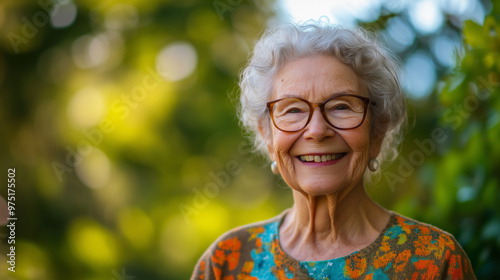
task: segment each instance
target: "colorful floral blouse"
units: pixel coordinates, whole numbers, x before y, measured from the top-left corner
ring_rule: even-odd
[[[249,280],[294,279],[365,279],[410,279],[414,280],[427,279],[476,279],[467,256],[452,235],[432,226],[409,219],[398,214],[392,212],[389,223],[374,242],[367,247],[344,257],[320,261],[299,261],[286,254],[280,247],[279,238],[279,226],[287,210],[275,218],[229,231],[212,244],[199,260],[194,271],[191,279]]]

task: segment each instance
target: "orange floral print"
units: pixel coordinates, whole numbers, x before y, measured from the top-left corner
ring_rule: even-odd
[[[431,242],[432,237],[428,235],[424,235],[422,236],[418,236],[418,240],[414,242],[416,250],[415,251],[416,255],[423,256],[427,256],[431,253],[428,247]]]
[[[428,269],[422,274],[420,274],[422,280],[432,280],[438,278],[439,274],[439,270],[438,266],[435,265],[435,261],[433,260],[420,260],[416,262],[415,263],[415,267],[419,270],[423,270]]]
[[[396,254],[394,252],[390,252],[382,255],[380,257],[380,252],[378,251],[377,250],[376,257],[373,264],[375,269],[379,269],[379,268],[383,269],[387,267],[392,260],[396,257]]]
[[[346,264],[346,269],[345,274],[350,277],[353,278],[357,278],[362,275],[365,271],[367,265],[366,260],[365,258],[360,258],[355,256],[347,259]]]
[[[218,265],[223,265],[224,262],[226,257],[223,250],[215,250],[214,255],[212,255],[211,259],[213,263],[220,264]]]
[[[216,280],[220,280],[221,278],[222,273],[221,269],[217,267],[213,267],[214,275]]]
[[[373,274],[370,274],[368,275],[363,279],[366,280],[373,280]]]
[[[463,279],[463,270],[461,260],[461,256],[459,255],[451,255],[450,262],[450,269],[451,279]]]
[[[234,238],[222,241],[217,244],[220,249],[216,249],[211,257],[212,262],[221,266],[227,261],[230,270],[234,270],[237,266],[239,261],[240,253],[239,251],[241,246],[241,242],[235,237]],[[227,253],[226,255],[226,251],[228,251]]]
[[[411,251],[408,249],[398,254],[398,255],[395,260],[395,270],[398,272],[402,272],[407,264],[411,256]]]
[[[229,250],[236,251],[240,249],[241,243],[235,236],[234,238],[219,242],[219,248],[225,250]]]

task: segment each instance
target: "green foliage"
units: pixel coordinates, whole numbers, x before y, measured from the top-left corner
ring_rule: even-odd
[[[469,20],[464,24],[464,36],[465,52],[459,68],[447,78],[446,89],[439,93],[443,110],[454,110],[451,108],[461,108],[454,114],[442,115],[440,121],[448,130],[450,139],[443,148],[446,152],[436,162],[435,168],[440,177],[445,177],[435,187],[448,185],[448,195],[454,197],[452,205],[447,205],[441,200],[436,200],[436,204],[453,209],[446,217],[456,223],[454,234],[469,254],[477,275],[478,279],[497,279],[500,275],[498,267],[500,260],[500,209],[497,204],[500,199],[499,185],[500,175],[498,167],[500,163],[498,139],[500,139],[500,106],[500,54],[500,14],[495,14],[500,5],[496,1],[494,7],[482,26]],[[450,185],[456,186],[454,190],[450,190]],[[458,155],[451,159],[452,154]],[[446,170],[453,171],[449,174]]]
[[[251,146],[241,133],[230,96],[234,96],[239,71],[245,64],[252,46],[272,15],[273,1],[140,1],[90,0],[76,1],[77,15],[75,21],[65,28],[54,28],[46,18],[46,6],[53,7],[54,2],[48,1],[10,1],[0,4],[0,164],[3,170],[15,166],[17,177],[16,202],[19,218],[16,239],[18,263],[15,279],[118,279],[133,276],[137,279],[187,279],[198,257],[215,238],[230,228],[271,217],[291,206],[292,200],[288,187],[271,173],[264,160],[252,152]],[[461,54],[459,67],[450,72],[440,67],[437,71],[442,79],[431,96],[423,100],[409,100],[413,126],[408,132],[399,158],[385,170],[380,181],[367,188],[375,200],[387,208],[440,227],[454,234],[468,253],[479,280],[500,278],[500,248],[500,172],[500,114],[500,39],[500,5],[495,3],[483,25],[468,21],[463,26],[465,52]],[[169,80],[170,74],[179,74],[192,57],[186,56],[167,73],[165,79],[154,74],[160,54],[169,46],[187,44],[194,49],[197,61],[192,73],[179,80]],[[406,13],[382,11],[378,21],[358,24],[382,32],[393,17],[406,18]],[[398,54],[403,59],[414,52],[430,50],[431,36],[419,35],[413,46]],[[3,230],[0,234],[0,260],[7,251]],[[11,277],[4,260],[0,265],[0,279]],[[177,56],[168,56],[168,61],[175,61]]]
[[[498,279],[500,275],[498,264],[500,260],[500,209],[498,205],[500,198],[500,153],[498,142],[500,138],[500,60],[500,14],[496,13],[499,5],[495,2],[491,13],[487,16],[483,25],[470,21],[466,21],[463,28],[464,51],[459,57],[459,65],[448,74],[444,76],[434,92],[423,105],[428,110],[421,110],[415,106],[413,119],[414,125],[409,131],[403,146],[401,157],[414,161],[409,163],[416,169],[405,181],[396,183],[395,189],[404,188],[406,192],[392,208],[411,217],[433,224],[452,233],[464,248],[470,259],[478,279]],[[445,141],[440,143],[430,136],[437,129],[445,131]],[[401,163],[397,161],[386,172],[401,174]],[[419,163],[414,156],[418,154],[425,154],[425,160]],[[410,144],[414,139],[426,144],[422,146]],[[432,153],[424,153],[432,148]],[[415,204],[415,198],[420,202]]]
[[[228,228],[270,217],[285,205],[270,203],[281,195],[267,187],[273,184],[271,175],[260,171],[259,160],[252,155],[236,121],[234,106],[228,101],[228,94],[235,88],[239,69],[244,65],[251,45],[272,13],[267,2],[222,1],[74,1],[77,12],[76,21],[64,28],[54,28],[46,12],[55,9],[65,10],[49,0],[0,3],[0,116],[1,168],[15,167],[17,171],[17,199],[18,211],[17,244],[18,263],[15,279],[121,279],[122,272],[137,279],[187,279],[198,257],[208,244]],[[181,80],[172,80],[193,57],[181,52],[164,60],[166,79],[155,74],[160,53],[173,45],[187,46],[194,48],[196,62],[192,73]],[[0,279],[10,278],[6,261],[0,263]],[[1,259],[4,260],[7,250],[5,239],[0,238]],[[256,208],[254,215],[243,214]]]

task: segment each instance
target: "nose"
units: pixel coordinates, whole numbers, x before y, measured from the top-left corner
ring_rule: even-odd
[[[333,127],[328,124],[321,113],[320,108],[316,107],[314,110],[310,121],[306,127],[303,135],[305,139],[313,139],[317,141],[320,141],[325,138],[332,137],[335,135],[335,131]]]

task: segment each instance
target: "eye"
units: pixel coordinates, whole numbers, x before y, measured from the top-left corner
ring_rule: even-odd
[[[303,111],[302,109],[298,108],[291,108],[287,110],[286,113],[293,113],[291,114],[296,113],[302,113]]]
[[[350,106],[349,106],[346,104],[338,104],[334,106],[329,110],[350,110]]]

